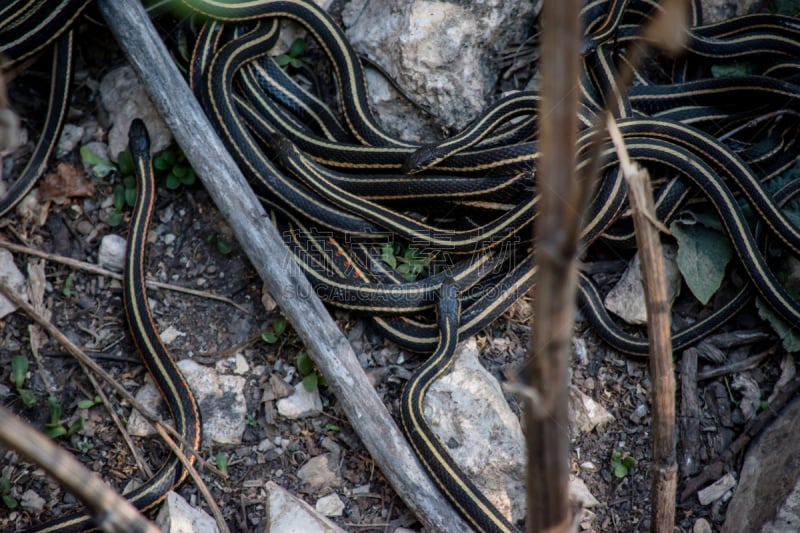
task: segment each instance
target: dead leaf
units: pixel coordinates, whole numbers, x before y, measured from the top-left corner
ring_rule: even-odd
[[[739,406],[746,420],[753,419],[761,404],[761,392],[758,384],[753,378],[748,375],[742,374],[737,374],[732,381],[731,388],[741,393],[741,398]]]
[[[49,213],[50,202],[40,202],[38,199],[39,194],[37,188],[28,193],[17,205],[15,210],[23,228],[21,233],[27,236],[35,233],[41,227],[45,224]]]
[[[88,180],[85,172],[82,167],[62,162],[57,165],[56,172],[50,173],[45,176],[39,187],[39,197],[41,202],[52,201],[57,204],[62,205],[68,203],[69,198],[93,196],[95,191],[92,183]]]

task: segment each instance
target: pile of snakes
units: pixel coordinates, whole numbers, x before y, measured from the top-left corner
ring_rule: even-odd
[[[536,216],[535,177],[539,96],[520,91],[496,100],[462,132],[442,141],[424,145],[399,139],[385,131],[371,112],[362,63],[335,20],[309,0],[175,0],[183,14],[191,13],[190,51],[180,65],[190,86],[229,151],[262,200],[318,295],[331,305],[363,313],[381,334],[410,350],[435,353],[407,387],[401,414],[406,429],[425,436],[413,446],[445,493],[478,530],[509,531],[514,529],[459,472],[421,418],[421,396],[448,360],[454,343],[485,328],[531,287],[535,276],[531,239]],[[655,0],[595,0],[585,5],[578,166],[588,165],[596,116],[609,106],[606,95],[615,100],[616,120],[632,158],[644,164],[656,178],[656,216],[667,225],[692,201],[699,199],[719,216],[746,280],[733,298],[691,326],[673,333],[675,350],[694,343],[731,318],[757,293],[786,323],[800,325],[800,308],[767,264],[767,250],[779,242],[790,254],[800,252],[800,229],[781,208],[800,188],[797,179],[777,188],[769,183],[797,164],[800,119],[800,19],[774,14],[747,15],[713,24],[701,24],[697,5],[692,5],[685,53],[677,59],[660,59],[637,71],[631,87],[616,87],[615,74],[630,44],[641,41],[640,26],[662,8]],[[88,8],[91,0],[14,0],[0,8],[0,54],[5,68],[42,52],[54,56],[46,123],[25,169],[0,203],[1,216],[29,191],[49,160],[69,106],[74,22]],[[625,185],[609,140],[599,147],[601,175],[580,235],[587,249],[596,241],[612,247],[630,247],[634,236],[626,214]],[[303,26],[330,63],[338,103],[326,102],[296,81],[270,56],[286,19]],[[607,313],[592,279],[581,273],[578,285],[581,309],[602,338],[615,349],[631,355],[647,355],[647,340],[617,326]],[[128,280],[133,292],[127,310],[134,335],[148,345],[149,313],[135,290],[141,275],[141,242],[134,242]],[[409,280],[385,261],[385,244],[413,248],[430,260],[417,279]],[[180,464],[173,464],[156,484],[145,487],[131,498],[143,509],[155,504],[165,488],[182,480]],[[144,130],[138,125],[130,135],[142,179],[148,176],[149,150]],[[158,366],[167,355],[156,355],[149,370],[164,377],[164,395],[179,396],[171,368]],[[175,399],[189,437],[197,406]],[[63,519],[43,529],[53,531],[80,529],[87,517]],[[712,67],[745,64],[747,74],[714,77]],[[131,241],[150,217],[145,207],[133,216]],[[756,213],[754,224],[744,212]]]

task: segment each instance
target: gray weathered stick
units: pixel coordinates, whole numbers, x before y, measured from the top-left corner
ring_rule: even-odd
[[[216,134],[176,68],[139,2],[103,0],[98,2],[102,15],[145,85],[148,93],[214,201],[235,233],[236,238],[267,285],[271,293],[300,336],[342,407],[348,419],[383,473],[400,496],[430,531],[466,531],[465,525],[420,467],[414,455],[364,374],[350,346],[293,260],[280,235],[270,222],[242,174]]]
[[[145,518],[126,500],[108,487],[97,474],[89,470],[67,451],[63,450],[39,431],[20,420],[11,412],[0,405],[0,443],[16,450],[29,460],[42,468],[61,483],[81,500],[98,520],[99,525],[106,531],[125,532],[158,533],[159,529]]]

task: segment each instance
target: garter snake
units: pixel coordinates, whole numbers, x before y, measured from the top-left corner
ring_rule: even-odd
[[[144,124],[136,118],[131,125],[129,145],[137,183],[137,193],[126,250],[126,257],[123,280],[123,297],[125,313],[135,346],[165,400],[173,419],[176,430],[185,442],[197,449],[201,440],[199,411],[193,394],[180,370],[162,342],[150,312],[145,283],[145,247],[148,228],[155,203],[155,184],[150,153],[150,142]],[[147,510],[159,504],[169,490],[181,483],[186,476],[186,471],[178,458],[172,455],[153,477],[138,488],[126,494],[126,498],[140,510]],[[51,532],[83,531],[93,527],[92,517],[79,513],[37,526],[32,531]],[[187,454],[188,461],[194,462],[194,454]]]
[[[535,274],[527,232],[535,213],[533,169],[538,155],[535,141],[538,95],[526,91],[499,100],[460,134],[438,143],[424,145],[397,139],[385,131],[369,109],[360,61],[340,29],[323,10],[304,0],[181,0],[190,10],[209,16],[195,44],[188,73],[193,88],[230,152],[262,195],[310,279],[332,305],[379,314],[374,319],[378,329],[407,348],[435,353],[408,382],[402,401],[401,420],[416,451],[442,489],[477,529],[506,531],[513,528],[454,465],[427,425],[420,404],[427,388],[448,364],[457,338],[477,332],[499,315],[534,282]],[[770,272],[759,244],[746,223],[732,188],[760,214],[772,234],[796,252],[800,247],[800,232],[759,183],[795,160],[788,148],[796,146],[797,127],[792,123],[776,125],[767,137],[753,130],[727,145],[714,137],[756,117],[760,109],[739,109],[742,97],[780,99],[795,109],[800,93],[792,79],[776,80],[767,73],[797,76],[798,26],[795,19],[757,15],[689,30],[689,57],[672,84],[662,87],[637,73],[638,85],[630,96],[614,85],[613,72],[623,46],[638,37],[638,26],[659,5],[651,0],[599,0],[587,4],[586,60],[581,123],[589,127],[592,113],[605,105],[600,95],[612,94],[631,155],[682,176],[665,184],[657,209],[661,219],[673,218],[694,187],[704,192],[721,217],[752,285],[787,321],[800,322],[800,310]],[[124,301],[134,339],[168,401],[179,429],[194,446],[199,438],[197,407],[170,357],[158,343],[141,284],[144,236],[152,207],[153,186],[143,181],[132,222]],[[311,33],[333,66],[344,125],[323,105],[306,94],[265,56],[277,39],[283,17],[300,23]],[[22,0],[0,9],[0,47],[14,58],[27,57],[54,39],[53,20],[72,21],[90,0]],[[469,258],[418,282],[403,282],[375,256],[374,246],[359,239],[393,234],[435,251]],[[66,110],[71,35],[67,30],[56,42],[53,83],[45,129],[18,190],[27,191],[47,160]],[[512,205],[504,214],[481,217],[463,227],[406,213],[399,205],[434,202],[461,193]],[[611,151],[604,148],[604,167],[609,169],[595,197],[583,234],[588,244],[600,236],[624,212],[624,188]],[[580,275],[580,300],[589,320],[608,343],[627,354],[646,355],[647,341],[622,331],[606,313],[592,280]],[[692,63],[708,58],[723,61],[780,55],[780,64],[732,82],[715,80],[683,81]],[[753,292],[747,285],[719,311],[672,337],[677,348],[694,342],[724,322],[748,300]],[[130,497],[147,509],[184,476],[174,457],[148,484]],[[140,177],[149,173],[145,134],[137,123],[131,137]],[[61,519],[48,530],[67,530],[86,520],[82,517]],[[54,16],[30,17],[22,6],[52,10]],[[255,27],[227,32],[226,23],[256,23]],[[2,199],[0,212],[6,211],[23,192]],[[580,148],[585,152],[590,135],[583,133]],[[520,127],[511,123],[515,117],[525,120]],[[508,245],[518,253],[500,253]],[[628,238],[621,234],[606,240]]]

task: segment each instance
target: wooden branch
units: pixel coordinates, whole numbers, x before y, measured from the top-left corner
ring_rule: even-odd
[[[678,471],[675,446],[675,396],[676,384],[672,358],[670,305],[667,293],[664,269],[664,259],[657,224],[653,223],[655,211],[649,174],[646,170],[630,162],[619,130],[609,113],[607,127],[615,146],[628,189],[628,196],[631,208],[646,300],[648,341],[649,345],[652,409],[653,413],[652,432],[653,473],[651,511],[651,530],[657,533],[671,533],[674,529],[675,505]]]
[[[576,528],[568,493],[569,437],[568,430],[568,371],[574,322],[577,275],[576,261],[580,231],[591,186],[579,181],[576,172],[577,117],[580,58],[580,0],[544,1],[542,11],[542,85],[540,145],[542,153],[538,170],[539,212],[534,235],[537,278],[531,292],[535,307],[528,358],[525,371],[525,381],[535,394],[526,398],[524,413],[528,454],[527,489],[528,498],[527,531],[565,532]]]
[[[233,160],[226,150],[172,61],[140,3],[103,0],[98,3],[103,17],[141,79],[148,93],[214,201],[233,230],[237,240],[268,287],[271,293],[307,347],[315,363],[323,374],[350,422],[381,470],[398,494],[431,531],[465,531],[466,526],[421,468],[407,443],[367,379],[351,348],[306,279]]]
[[[20,420],[4,407],[0,406],[0,443],[16,450],[34,464],[38,465],[81,500],[94,515],[98,526],[105,531],[120,532],[159,533],[159,529],[147,520],[126,500],[108,487],[97,474],[90,471],[69,453],[59,447],[37,430]]]

